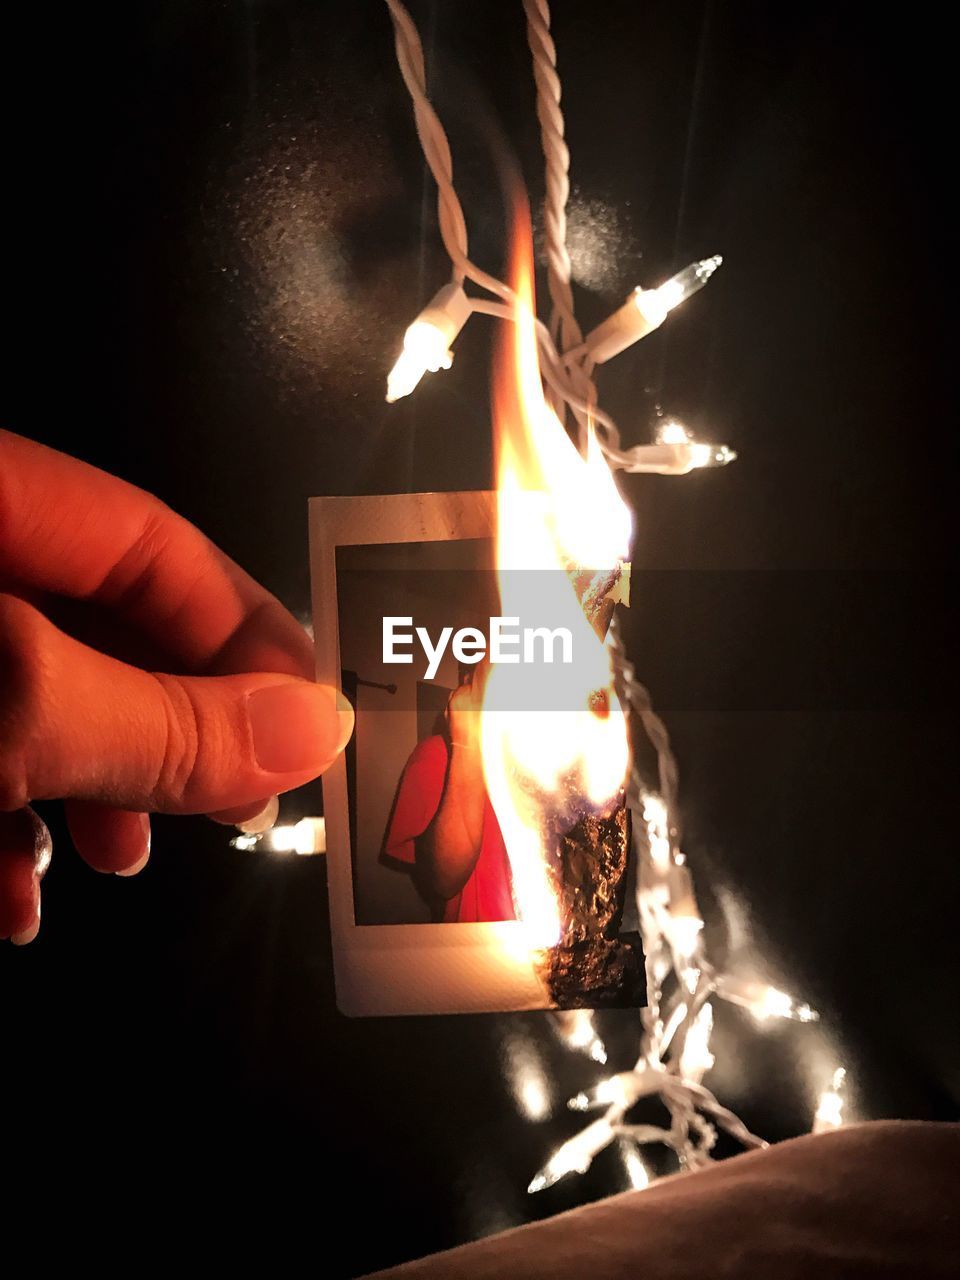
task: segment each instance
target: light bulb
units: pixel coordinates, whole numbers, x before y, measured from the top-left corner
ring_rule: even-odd
[[[689,962],[695,954],[703,924],[694,893],[692,877],[687,866],[674,863],[667,869],[667,884],[669,892],[669,905],[663,919],[663,928],[670,944],[680,959]]]
[[[386,401],[392,403],[412,392],[426,373],[450,368],[452,360],[445,334],[429,320],[417,319],[405,332],[403,349],[388,377]]]
[[[614,1138],[614,1130],[605,1118],[593,1123],[562,1145],[529,1184],[527,1192],[534,1194],[552,1185],[569,1172],[585,1173],[598,1152],[608,1145]]]
[[[760,1023],[772,1018],[788,1019],[803,1022],[817,1021],[820,1015],[807,1004],[795,1001],[789,994],[766,984],[733,978],[722,974],[717,981],[717,994],[724,999],[747,1009]]]
[[[664,927],[669,941],[679,958],[686,960],[692,958],[697,948],[703,927],[703,921],[693,914],[675,913],[672,909],[664,922]]]
[[[461,330],[470,312],[470,304],[461,286],[457,284],[449,284],[439,291],[405,332],[402,350],[388,376],[386,400],[389,404],[411,393],[426,373],[451,368],[452,356],[449,347]]]
[[[646,834],[651,858],[658,870],[665,873],[671,865],[671,845],[669,833],[667,809],[661,797],[654,793],[647,792],[642,796],[643,803],[642,816],[647,828]]]
[[[279,824],[262,833],[254,834],[241,834],[230,841],[231,847],[241,850],[280,853],[293,853],[299,856],[308,856],[326,852],[325,821],[323,817],[306,817],[294,824]]]
[[[711,257],[689,265],[656,289],[649,291],[637,290],[634,296],[635,304],[642,310],[648,306],[654,315],[661,313],[663,318],[672,310],[706,285],[710,278],[722,263],[722,255],[715,255]]]
[[[683,1079],[699,1083],[706,1072],[714,1065],[715,1059],[709,1048],[709,1043],[713,1025],[713,1013],[711,1005],[708,1001],[702,1007],[688,1030],[680,1056],[680,1074]]]
[[[585,1111],[595,1107],[608,1106],[629,1107],[636,1099],[635,1091],[632,1089],[633,1081],[628,1072],[601,1081],[591,1089],[577,1094],[567,1102],[568,1109],[576,1111]]]
[[[650,1174],[641,1156],[633,1144],[621,1140],[621,1152],[625,1170],[632,1189],[637,1190],[644,1189],[650,1185],[651,1179]]]
[[[670,445],[687,444],[692,442],[692,438],[687,428],[681,423],[673,418],[660,423],[656,432],[657,443]]]
[[[585,346],[590,357],[597,364],[605,362],[660,326],[671,311],[704,286],[723,261],[719,254],[688,266],[655,289],[637,288],[620,308],[586,337]]]
[[[630,462],[626,469],[632,472],[671,475],[684,475],[694,470],[725,466],[737,458],[736,452],[727,446],[696,441],[682,423],[674,419],[668,419],[658,424],[655,445],[637,446],[630,450]]]

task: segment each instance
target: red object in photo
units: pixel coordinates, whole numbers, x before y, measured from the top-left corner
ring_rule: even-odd
[[[416,865],[416,839],[423,835],[437,814],[443,797],[450,757],[448,744],[441,735],[435,735],[418,744],[411,754],[402,775],[384,846],[384,857],[409,867]],[[509,861],[497,819],[488,797],[485,801],[480,850],[475,866],[460,892],[444,902],[443,923],[475,923],[515,919]]]

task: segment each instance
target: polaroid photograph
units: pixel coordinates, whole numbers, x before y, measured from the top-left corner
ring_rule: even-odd
[[[635,921],[629,816],[621,784],[628,761],[625,724],[620,745],[602,692],[572,714],[565,701],[575,675],[583,688],[609,681],[609,661],[599,639],[624,588],[607,573],[600,588],[588,573],[502,575],[495,571],[496,494],[469,492],[312,499],[310,506],[311,569],[318,680],[341,689],[357,713],[354,737],[323,779],[329,890],[338,1007],[351,1016],[637,1006],[645,1002],[644,960]],[[564,726],[572,725],[586,764],[573,780],[560,767]],[[589,771],[606,761],[608,782],[598,790]],[[581,603],[571,624],[568,600]]]

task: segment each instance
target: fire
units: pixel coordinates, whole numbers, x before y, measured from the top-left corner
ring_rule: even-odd
[[[497,519],[496,560],[501,612],[506,617],[536,617],[570,629],[575,657],[573,665],[493,666],[486,684],[482,722],[482,755],[487,790],[499,822],[510,861],[516,909],[532,948],[553,946],[561,937],[561,917],[551,875],[550,819],[579,804],[579,811],[608,809],[618,796],[629,764],[625,716],[613,690],[610,654],[583,611],[570,571],[614,571],[628,553],[632,521],[592,432],[583,458],[544,399],[536,345],[531,237],[528,216],[519,216],[512,283],[518,298],[516,323],[509,325],[494,375],[494,424],[497,447]]]

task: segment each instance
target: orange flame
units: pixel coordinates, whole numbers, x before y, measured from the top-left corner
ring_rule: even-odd
[[[572,635],[572,665],[492,666],[485,690],[481,740],[485,780],[509,856],[517,916],[525,925],[530,947],[553,946],[561,937],[560,911],[549,868],[554,852],[548,827],[550,811],[569,806],[571,794],[577,797],[581,811],[609,806],[622,787],[629,759],[625,718],[613,689],[609,651],[584,614],[569,569],[612,570],[628,553],[632,521],[591,430],[585,459],[578,451],[544,398],[537,351],[533,287],[532,239],[526,206],[517,213],[514,241],[513,284],[517,297],[517,314],[499,351],[494,381],[494,424],[497,449],[497,517],[496,562],[502,616],[520,617],[529,612],[530,577],[518,571],[535,570],[537,605],[555,626],[559,618]],[[605,691],[608,714],[595,713],[597,691]]]

